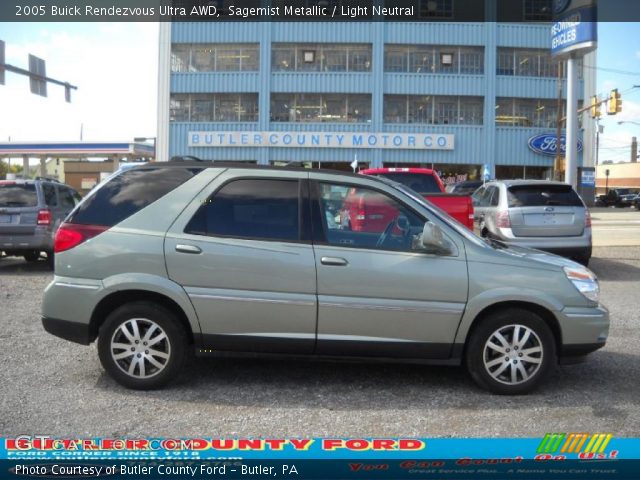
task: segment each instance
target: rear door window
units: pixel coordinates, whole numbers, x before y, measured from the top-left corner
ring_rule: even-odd
[[[391,172],[375,175],[387,178],[391,180],[402,184],[423,195],[430,193],[441,193],[440,188],[433,175],[410,173],[403,173]]]
[[[72,209],[76,204],[73,196],[71,190],[65,187],[59,187],[58,191],[60,199],[60,203],[62,207],[68,209]]]
[[[159,167],[128,170],[114,177],[108,182],[98,188],[86,198],[84,202],[69,220],[70,223],[109,226],[110,227],[117,224],[151,204],[195,176],[203,170],[199,168],[166,168]]]
[[[508,201],[509,207],[524,207],[547,206],[561,206],[582,207],[584,206],[578,194],[568,185],[515,185],[508,188]]]
[[[50,207],[56,207],[58,204],[58,200],[56,194],[55,188],[52,184],[42,183],[42,189],[46,205]]]
[[[300,237],[299,226],[299,184],[298,180],[240,179],[226,184],[201,207],[186,227],[185,232],[190,234],[268,240],[298,241]]]
[[[0,207],[35,207],[38,203],[36,189],[34,184],[0,183]]]

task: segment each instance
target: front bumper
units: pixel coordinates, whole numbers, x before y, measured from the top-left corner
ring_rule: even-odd
[[[579,360],[586,355],[604,346],[608,337],[610,323],[608,310],[604,306],[600,305],[596,307],[587,307],[583,308],[571,307],[563,309],[558,315],[562,333],[562,345],[559,355],[561,363],[570,363],[575,360]]]

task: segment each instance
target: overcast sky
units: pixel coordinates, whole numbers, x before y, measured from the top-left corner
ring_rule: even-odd
[[[64,88],[49,84],[49,95],[47,99],[30,94],[27,78],[7,72],[5,86],[0,86],[0,141],[52,141],[79,140],[82,125],[83,139],[120,141],[156,135],[156,106],[158,39],[158,23],[112,23],[0,23],[0,39],[6,42],[7,63],[27,68],[27,54],[31,53],[46,60],[48,76],[77,85],[71,105],[64,102]],[[631,124],[617,125],[620,120],[640,122],[640,88],[633,89],[633,85],[640,85],[640,23],[600,23],[599,28],[598,67],[598,93],[603,97],[616,86],[623,94],[623,113],[608,118],[604,110],[601,124],[605,126],[601,141],[600,160],[629,161],[631,136],[640,137],[640,126]]]
[[[156,126],[158,39],[158,23],[128,23],[0,23],[0,39],[6,42],[6,63],[28,69],[28,53],[33,54],[46,60],[47,76],[79,86],[78,90],[72,92],[72,103],[65,103],[63,87],[49,84],[47,99],[30,93],[28,78],[7,71],[5,86],[0,86],[0,141],[36,141],[41,140],[56,141],[79,140],[82,126],[84,140],[130,140],[134,137],[155,136]]]

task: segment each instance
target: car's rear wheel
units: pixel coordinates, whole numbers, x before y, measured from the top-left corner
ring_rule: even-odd
[[[108,315],[100,330],[98,345],[99,357],[104,368],[117,382],[129,388],[142,390],[155,389],[163,386],[179,372],[184,362],[188,345],[186,333],[176,315],[164,307],[145,300],[126,304],[118,308]]]
[[[33,262],[37,261],[40,257],[40,252],[36,251],[30,251],[23,254],[24,259],[28,262]]]
[[[494,313],[482,320],[472,332],[466,351],[466,364],[471,375],[478,385],[494,393],[501,394],[525,394],[534,389],[547,374],[556,361],[556,352],[553,334],[545,321],[533,312],[518,308],[509,308]]]

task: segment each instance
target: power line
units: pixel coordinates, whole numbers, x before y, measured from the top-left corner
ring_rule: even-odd
[[[636,76],[640,77],[640,72],[634,72],[614,69],[602,67],[598,67],[587,65],[583,65],[583,68],[586,68],[594,70],[598,70],[607,72],[620,74],[625,75]]]

